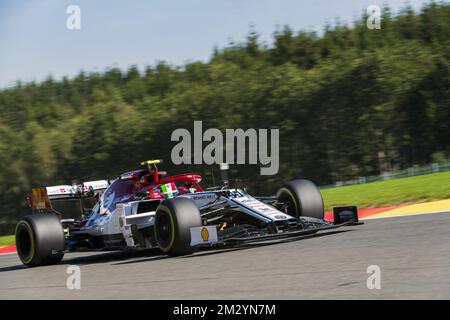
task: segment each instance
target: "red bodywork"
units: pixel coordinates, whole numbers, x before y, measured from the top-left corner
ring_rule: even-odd
[[[112,197],[112,201],[108,201],[108,209],[113,210],[118,203],[125,203],[138,199],[164,199],[164,196],[160,189],[160,186],[165,184],[174,183],[178,184],[177,189],[179,194],[187,192],[190,188],[194,188],[198,192],[204,191],[203,190],[199,183],[202,179],[200,175],[193,173],[180,174],[168,177],[165,177],[165,172],[159,172],[155,165],[154,168],[150,169],[137,170],[124,173],[118,179],[114,181],[105,193],[105,198]],[[136,193],[141,192],[145,192],[147,189],[149,193],[148,196],[143,197],[136,197]]]

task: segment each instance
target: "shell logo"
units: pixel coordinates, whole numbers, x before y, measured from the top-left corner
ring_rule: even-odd
[[[203,227],[201,231],[201,236],[203,240],[204,241],[208,241],[209,239],[209,232],[207,228],[205,227]]]

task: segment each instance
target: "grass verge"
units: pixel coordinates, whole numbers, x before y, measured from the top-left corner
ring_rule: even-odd
[[[450,172],[445,172],[420,176],[375,182],[366,184],[348,186],[325,189],[321,190],[324,200],[326,210],[330,210],[333,206],[356,205],[360,208],[364,208],[381,207],[399,205],[432,201],[446,199],[450,198]]]
[[[15,245],[15,239],[14,235],[8,235],[6,236],[0,236],[0,247],[6,246]]]

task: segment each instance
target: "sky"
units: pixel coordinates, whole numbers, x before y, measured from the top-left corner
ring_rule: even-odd
[[[260,34],[260,39],[268,44],[272,43],[272,36],[277,26],[289,25],[293,30],[321,31],[327,23],[333,25],[337,20],[350,24],[370,5],[382,6],[387,3],[395,13],[408,3],[417,11],[426,0],[393,0],[389,1],[369,0],[68,0],[0,0],[0,89],[12,86],[18,80],[25,82],[45,80],[50,75],[59,80],[63,76],[75,76],[80,70],[100,72],[112,67],[126,68],[136,64],[142,71],[145,65],[153,65],[159,61],[165,61],[173,65],[180,65],[194,61],[209,61],[214,46],[223,47],[232,41],[242,43],[252,28]],[[70,15],[66,12],[68,5],[78,5],[81,10],[81,30],[67,29],[66,22]]]

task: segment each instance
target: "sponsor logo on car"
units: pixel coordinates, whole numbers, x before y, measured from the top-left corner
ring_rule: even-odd
[[[205,227],[203,227],[201,231],[201,236],[203,240],[204,241],[208,241],[209,239],[209,232],[207,228]]]

